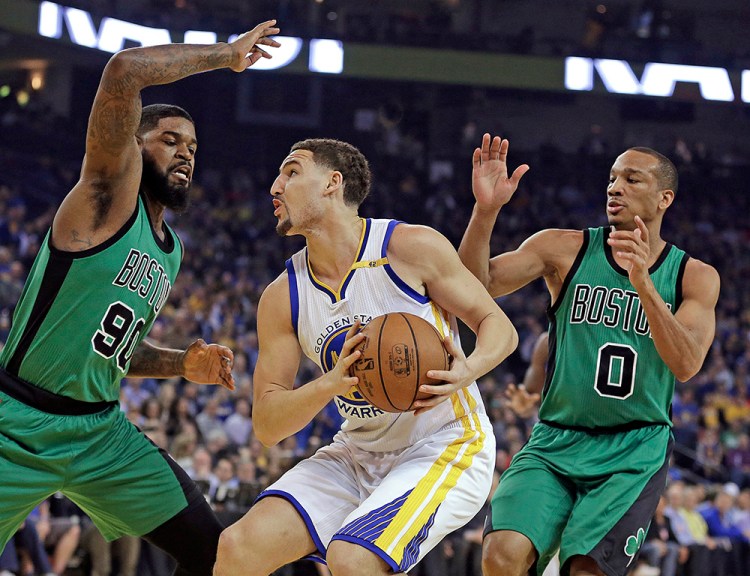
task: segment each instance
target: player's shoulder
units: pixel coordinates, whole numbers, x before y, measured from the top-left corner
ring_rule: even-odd
[[[399,223],[394,229],[387,248],[387,254],[389,261],[392,265],[404,264],[415,269],[431,269],[436,267],[441,268],[454,257],[457,258],[455,247],[446,237],[436,230],[428,226]]]
[[[718,271],[713,266],[693,257],[689,257],[685,265],[683,277],[683,285],[689,288],[693,288],[699,293],[709,291],[718,293],[720,285],[720,277]]]
[[[266,286],[261,295],[259,305],[270,304],[275,303],[281,299],[285,300],[289,300],[289,291],[290,281],[288,272],[285,270]]]
[[[444,235],[435,229],[428,226],[399,222],[393,229],[389,246],[403,251],[417,251],[425,249],[435,249],[436,245],[444,243],[451,244]]]

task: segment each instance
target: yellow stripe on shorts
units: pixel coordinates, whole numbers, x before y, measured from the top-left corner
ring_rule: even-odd
[[[425,525],[432,522],[432,518],[450,490],[455,487],[461,474],[470,466],[475,455],[482,450],[485,440],[485,434],[481,427],[476,413],[462,416],[460,421],[463,426],[463,434],[449,445],[433,464],[428,472],[418,483],[389,525],[375,541],[375,545],[387,553],[395,562],[402,563],[407,546],[424,531]],[[456,409],[456,403],[461,404],[457,393],[452,398]]]

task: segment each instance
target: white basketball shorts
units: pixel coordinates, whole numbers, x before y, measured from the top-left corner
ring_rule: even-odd
[[[495,458],[495,441],[489,420],[482,414],[471,414],[448,424],[430,436],[402,450],[382,453],[366,451],[354,445],[342,431],[338,433],[331,444],[320,449],[311,457],[299,463],[261,494],[259,498],[274,496],[286,499],[295,507],[307,525],[318,551],[310,559],[325,563],[326,548],[332,540],[343,540],[363,546],[379,556],[396,572],[407,572],[447,535],[464,525],[477,514],[486,501],[491,487]]]

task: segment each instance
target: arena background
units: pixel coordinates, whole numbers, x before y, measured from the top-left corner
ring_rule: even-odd
[[[372,162],[375,187],[360,213],[432,225],[458,245],[471,210],[470,158],[484,131],[511,139],[510,165],[529,163],[532,169],[495,229],[492,253],[512,248],[541,227],[591,227],[605,222],[604,197],[609,167],[619,151],[634,144],[655,147],[679,166],[681,185],[662,232],[665,238],[719,269],[722,279],[715,343],[701,373],[676,389],[674,415],[677,446],[671,481],[702,489],[707,507],[716,493],[731,493],[750,536],[750,491],[750,404],[747,397],[750,356],[750,215],[746,173],[750,164],[750,6],[746,0],[610,0],[605,2],[522,0],[278,0],[70,0],[65,3],[0,0],[0,341],[4,340],[20,289],[56,207],[77,178],[83,151],[86,121],[102,69],[113,50],[166,38],[174,42],[224,40],[264,19],[277,18],[285,38],[272,70],[216,71],[143,92],[143,103],[166,102],[183,106],[195,117],[200,144],[191,212],[170,220],[187,244],[183,269],[151,337],[165,345],[181,346],[198,336],[230,345],[237,353],[238,392],[233,395],[180,382],[123,381],[122,409],[187,468],[228,522],[245,511],[251,494],[331,437],[338,425],[337,414],[326,410],[303,432],[270,451],[253,439],[248,411],[257,341],[254,330],[256,302],[265,285],[282,271],[284,259],[300,247],[300,241],[277,238],[268,188],[291,143],[307,137],[335,137],[357,144]],[[496,429],[499,474],[526,437],[535,418],[520,419],[502,405],[503,389],[523,376],[535,337],[545,329],[546,289],[538,283],[500,301],[522,336],[518,351],[480,383]],[[477,574],[478,520],[449,539],[414,574]],[[90,574],[93,538],[86,518],[60,498],[51,506],[63,527],[78,526],[79,539],[65,574]],[[715,562],[712,574],[749,575],[747,536],[741,537]],[[143,544],[136,574],[163,574],[169,562]],[[300,563],[279,574],[317,574],[312,564]],[[315,369],[308,363],[299,378],[303,382]]]

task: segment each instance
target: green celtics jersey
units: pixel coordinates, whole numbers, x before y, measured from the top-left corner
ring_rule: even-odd
[[[50,392],[87,402],[114,401],[119,398],[119,382],[127,372],[133,352],[148,332],[166,300],[182,260],[182,247],[173,231],[164,224],[164,242],[154,233],[144,201],[139,197],[138,206],[129,220],[114,237],[94,248],[81,252],[63,252],[52,247],[48,233],[31,270],[13,317],[12,327],[5,346],[0,354],[0,365],[8,372]]]
[[[550,322],[547,374],[539,416],[540,420],[559,426],[601,429],[642,425],[646,423],[671,425],[670,411],[675,378],[656,350],[639,296],[630,282],[626,271],[615,262],[607,242],[609,227],[584,230],[583,245],[564,283],[557,300],[548,311]],[[688,255],[668,243],[649,272],[656,289],[673,313],[680,304],[682,278]]]

